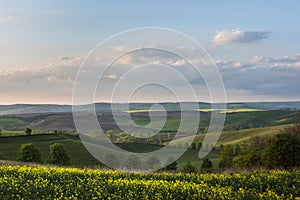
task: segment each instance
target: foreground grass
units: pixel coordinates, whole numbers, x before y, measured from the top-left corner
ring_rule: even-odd
[[[3,199],[294,199],[300,196],[300,170],[286,171],[282,171],[278,170],[227,175],[221,174],[183,174],[179,173],[175,174],[165,173],[129,173],[113,171],[105,171],[85,169],[46,167],[4,166],[0,166],[0,198]]]

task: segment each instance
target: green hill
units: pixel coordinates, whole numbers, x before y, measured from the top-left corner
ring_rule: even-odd
[[[254,136],[263,136],[276,134],[286,127],[291,125],[282,125],[278,126],[275,126],[260,128],[245,129],[243,130],[230,131],[222,132],[220,137],[217,143],[217,145],[224,144],[222,145],[231,144],[236,144],[244,142]],[[192,136],[187,136],[170,142],[170,145],[174,146],[178,146],[184,144],[191,139]],[[195,137],[194,142],[197,143],[202,142],[205,136],[205,134],[200,134]]]
[[[39,150],[42,154],[43,161],[47,159],[49,155],[49,146],[54,143],[58,142],[64,144],[68,154],[71,159],[72,165],[80,167],[83,166],[99,166],[100,164],[86,149],[82,143],[78,136],[65,135],[61,134],[36,134],[38,135],[25,136],[27,135],[14,136],[10,136],[0,137],[0,160],[10,160],[15,161],[17,157],[17,151],[21,144],[28,143],[34,143]],[[148,152],[157,150],[162,147],[158,145],[144,144],[118,144],[118,146],[126,150],[133,152]],[[200,159],[197,157],[198,153],[196,150],[188,150],[182,157],[178,159],[179,167],[188,161],[191,161],[199,170],[200,164]],[[217,163],[220,155],[214,154],[208,156],[214,158],[213,162]]]

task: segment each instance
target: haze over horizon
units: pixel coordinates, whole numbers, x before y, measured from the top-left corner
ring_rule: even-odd
[[[14,0],[5,0],[0,2],[0,94],[0,105],[15,104],[72,104],[73,85],[77,71],[90,50],[110,36],[129,29],[145,27],[159,27],[176,30],[193,38],[205,48],[216,64],[223,78],[228,102],[261,102],[300,101],[300,90],[299,86],[300,70],[300,27],[296,25],[300,19],[299,10],[300,2],[295,0],[281,1],[265,2],[256,0],[247,2],[229,1],[224,2],[214,1],[190,1],[189,3],[168,1],[153,1],[149,2],[131,1],[130,3],[121,1],[97,2],[90,3],[78,1],[37,1],[30,0],[25,2]],[[156,90],[142,91],[135,96],[132,101],[141,102],[145,101],[160,102],[176,101],[174,96],[166,96],[166,91],[157,88]],[[155,57],[155,63],[165,63],[192,77],[193,73],[188,71],[186,62],[168,55],[150,55]],[[192,80],[199,88],[198,100],[204,102],[210,102],[210,97],[200,92],[205,87],[200,80]],[[120,67],[130,64],[134,61],[139,62],[144,58],[140,54],[135,54],[120,61]],[[184,101],[190,101],[190,96],[175,82],[169,81],[174,87],[178,87]],[[122,78],[118,76],[119,70],[105,76],[107,82]],[[104,90],[96,98],[97,102],[111,101]],[[162,79],[168,79],[168,74],[154,69],[151,75],[160,75]],[[130,40],[127,44],[116,47],[115,52],[126,49],[130,47]],[[175,44],[174,48],[181,48]]]

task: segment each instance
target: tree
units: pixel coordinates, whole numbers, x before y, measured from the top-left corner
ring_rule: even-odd
[[[228,168],[232,167],[234,154],[234,150],[232,146],[230,145],[225,145],[223,150],[221,154],[221,160],[219,164],[219,168],[225,169],[223,168]]]
[[[270,168],[279,167],[283,167],[287,169],[288,168],[298,166],[300,165],[300,139],[293,134],[283,133],[282,133],[274,136],[275,137],[270,138],[268,142],[264,152],[263,155],[265,165]]]
[[[124,163],[124,167],[128,170],[136,170],[141,169],[141,161],[139,157],[135,155],[130,155],[125,159]]]
[[[201,149],[202,145],[202,143],[200,141],[197,146],[198,149]]]
[[[190,161],[188,161],[183,167],[182,172],[185,173],[196,173],[196,169],[195,166],[192,165]]]
[[[63,144],[59,143],[55,143],[50,146],[50,155],[48,159],[48,163],[50,164],[63,165],[69,165],[70,163],[70,159]]]
[[[26,135],[31,135],[32,131],[32,129],[28,128],[26,128],[25,131]]]
[[[18,155],[17,160],[23,162],[29,162],[42,163],[41,153],[40,152],[36,147],[35,145],[31,143],[26,143],[28,144],[22,144],[18,150]]]
[[[258,167],[263,166],[263,160],[262,155],[269,137],[261,137],[255,136],[257,137],[253,137],[248,141],[242,144],[242,146],[236,146],[235,151],[235,158],[233,159],[233,163],[236,167],[243,168],[247,168]]]
[[[196,143],[194,141],[191,146],[191,149],[194,150],[196,149]]]
[[[0,137],[2,133],[2,132],[1,128],[0,131]]]
[[[168,170],[177,170],[177,165],[179,164],[175,161],[177,160],[175,160],[171,157],[169,157],[169,159],[167,161],[167,166],[163,169]]]
[[[155,156],[149,156],[151,157],[147,158],[146,162],[148,170],[149,169],[154,169],[160,166],[160,164],[161,164],[159,159]]]
[[[202,165],[201,166],[201,171],[204,172],[211,172],[213,167],[213,165],[211,161],[207,158],[206,157],[203,161]]]
[[[115,154],[111,153],[108,153],[104,155],[104,159],[105,163],[104,164],[108,165],[110,167],[117,168],[119,166],[119,162],[117,156]]]
[[[106,135],[108,139],[109,138],[111,142],[114,142],[114,130],[110,130],[106,131]]]
[[[172,139],[172,134],[170,133],[167,134],[167,139],[170,140]]]
[[[297,123],[295,124],[284,129],[283,129],[281,133],[287,133],[295,136],[300,139],[300,123]]]

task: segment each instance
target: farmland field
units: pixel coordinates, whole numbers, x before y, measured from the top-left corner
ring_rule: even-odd
[[[114,171],[106,171],[83,169],[65,168],[29,167],[23,166],[0,166],[0,199],[90,199],[294,199],[300,196],[300,170],[286,171],[281,171],[277,170],[262,172],[256,172],[236,174],[184,174],[178,173],[174,174],[168,173],[126,173]]]

